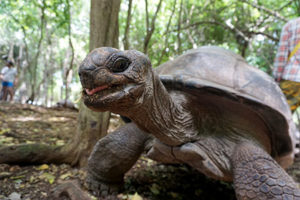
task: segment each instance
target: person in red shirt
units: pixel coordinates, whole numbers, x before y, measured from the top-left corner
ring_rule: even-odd
[[[296,18],[286,23],[282,29],[278,50],[275,58],[274,65],[273,75],[275,79],[279,84],[282,90],[285,95],[290,106],[292,113],[300,106],[300,18]]]

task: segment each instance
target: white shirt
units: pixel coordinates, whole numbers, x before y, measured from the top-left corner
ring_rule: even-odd
[[[3,74],[3,81],[8,82],[14,82],[15,78],[17,74],[17,72],[16,68],[12,67],[8,68],[10,67],[6,66],[1,70],[1,74]]]

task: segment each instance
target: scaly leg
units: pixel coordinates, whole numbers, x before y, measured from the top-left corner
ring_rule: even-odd
[[[103,138],[98,141],[93,150],[88,161],[88,172],[86,181],[90,190],[91,190],[98,196],[105,196],[109,194],[116,194],[120,189],[122,187],[124,174],[132,167],[139,157],[144,150],[145,144],[149,137],[146,133],[142,131],[133,123],[128,123],[112,133]]]
[[[235,148],[232,158],[233,169],[234,183],[236,194],[238,200],[248,200],[252,199],[259,200],[300,200],[300,191],[297,185],[287,173],[278,165],[276,161],[271,158],[264,150],[257,146],[249,142],[240,144]]]

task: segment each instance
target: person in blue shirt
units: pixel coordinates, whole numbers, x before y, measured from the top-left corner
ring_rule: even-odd
[[[2,95],[0,100],[2,100],[7,101],[8,97],[9,94],[10,96],[9,102],[13,100],[14,92],[14,87],[17,83],[17,71],[15,67],[14,69],[14,65],[12,61],[8,60],[7,59],[6,66],[1,70],[0,75],[0,80],[2,80]]]

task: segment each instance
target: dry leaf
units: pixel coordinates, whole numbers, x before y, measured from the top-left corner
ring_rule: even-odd
[[[43,174],[39,176],[40,178],[46,180],[51,184],[55,181],[55,176],[51,174],[47,173],[43,173]]]
[[[46,164],[44,164],[42,165],[36,169],[40,170],[44,170],[49,169],[49,166]]]
[[[137,191],[132,198],[131,200],[143,200],[143,198],[139,195],[138,195]]]

